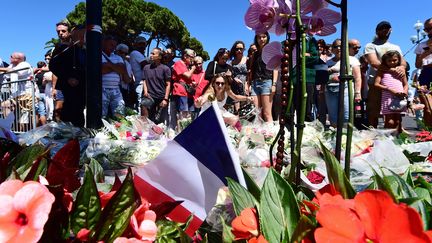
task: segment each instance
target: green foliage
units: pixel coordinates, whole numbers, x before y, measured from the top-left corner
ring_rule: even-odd
[[[233,228],[226,224],[222,216],[221,218],[220,216],[223,227],[222,236],[223,242],[233,242],[234,240],[234,236],[231,230]]]
[[[322,153],[323,151],[329,181],[336,189],[345,199],[353,199],[356,193],[346,175],[339,162],[333,154],[320,142]]]
[[[21,177],[25,177],[29,171],[33,163],[34,162],[47,151],[46,150],[43,145],[37,144],[32,145],[32,146],[25,148],[19,153],[10,162],[7,168],[7,174],[10,174],[12,172],[12,168],[15,168],[18,173]]]
[[[253,178],[248,174],[244,168],[242,168],[242,170],[245,180],[248,191],[252,194],[257,201],[261,200],[260,199],[260,189],[256,183],[255,182]]]
[[[259,211],[259,216],[261,229],[268,242],[280,242],[284,235],[286,230],[288,231],[288,235],[292,237],[300,218],[300,210],[294,192],[288,183],[274,169],[270,169],[264,182],[261,192],[261,197]]]
[[[131,216],[134,212],[137,207],[139,198],[137,197],[133,182],[133,178],[131,169],[129,169],[128,173],[123,183],[120,188],[113,196],[103,210],[99,220],[95,228],[94,234],[92,234],[90,242],[96,242],[102,240],[105,242],[111,242],[122,234],[128,225]]]
[[[294,243],[295,242],[302,242],[302,241],[305,237],[307,235],[312,232],[316,227],[316,226],[309,218],[304,215],[302,215],[293,234],[290,242]]]
[[[229,178],[227,178],[228,184],[229,189],[232,196],[233,204],[236,215],[240,215],[241,210],[242,211],[246,208],[251,208],[255,207],[258,203],[257,201],[248,190],[241,185],[235,181]]]
[[[79,230],[85,228],[90,230],[94,229],[100,217],[101,213],[101,203],[95,181],[93,175],[92,171],[89,166],[85,165],[85,172],[83,184],[79,190],[75,201],[73,209],[71,213],[71,227],[72,231],[76,234]]]
[[[174,243],[178,242],[185,243],[191,242],[191,239],[186,235],[185,231],[189,225],[193,217],[193,215],[191,215],[188,219],[186,223],[178,223],[173,221],[167,220],[157,220],[156,224],[158,228],[157,237],[157,242],[160,243]]]
[[[97,160],[96,160],[92,158],[90,160],[89,167],[91,171],[94,176],[94,179],[96,183],[103,183],[104,181],[104,171],[102,167]]]
[[[151,2],[146,2],[142,0],[104,0],[102,8],[102,25],[103,33],[111,34],[116,36],[125,44],[132,46],[133,41],[137,36],[144,35],[148,37],[148,43],[150,47],[151,42],[155,41],[158,48],[160,45],[173,47],[177,50],[182,50],[186,48],[194,49],[198,55],[202,56],[204,60],[208,60],[209,56],[207,52],[203,50],[202,44],[195,38],[191,37],[184,23],[173,13],[168,9]],[[85,3],[82,2],[75,6],[75,9],[67,15],[67,19],[72,23],[85,23],[86,10]]]

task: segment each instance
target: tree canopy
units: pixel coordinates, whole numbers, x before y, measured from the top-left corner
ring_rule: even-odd
[[[209,55],[203,48],[201,42],[195,38],[191,36],[183,21],[168,9],[151,2],[146,2],[142,0],[103,0],[102,13],[102,28],[104,33],[111,34],[119,38],[121,42],[131,46],[134,39],[138,36],[145,36],[148,40],[149,47],[154,42],[156,47],[172,47],[176,50],[182,50],[186,48],[190,48],[196,51],[197,55],[202,56],[204,60],[209,60]],[[75,6],[75,9],[66,16],[67,20],[72,23],[79,24],[85,23],[86,10],[85,3],[82,2]]]

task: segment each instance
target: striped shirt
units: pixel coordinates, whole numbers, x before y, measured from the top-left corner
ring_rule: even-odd
[[[121,79],[120,75],[116,72],[111,72],[102,75],[102,84],[103,88],[119,88],[119,86]],[[112,55],[102,55],[102,64],[105,63],[109,62],[106,58],[105,56],[109,56],[108,57],[111,62],[115,64],[120,63],[124,64],[124,63],[123,59],[119,56],[113,53],[110,54]]]

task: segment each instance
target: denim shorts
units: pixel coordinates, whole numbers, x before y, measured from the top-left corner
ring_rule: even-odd
[[[64,101],[64,96],[61,90],[56,90],[56,99],[54,100],[59,101]]]
[[[194,111],[195,107],[193,98],[189,98],[186,96],[176,96],[177,106],[177,110],[180,111]]]
[[[272,81],[271,79],[268,79],[264,80],[254,80],[252,83],[251,96],[264,95],[270,95],[271,93],[272,85]]]
[[[39,116],[46,116],[45,98],[45,94],[44,93],[40,93],[38,99],[37,105],[36,107],[36,111]]]

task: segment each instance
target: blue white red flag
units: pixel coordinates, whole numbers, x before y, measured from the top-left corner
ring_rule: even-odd
[[[207,214],[215,204],[219,188],[227,185],[226,177],[232,178],[245,186],[245,182],[241,169],[238,155],[229,140],[224,123],[217,104],[213,103],[211,107],[204,112],[185,129],[171,141],[159,156],[137,171],[134,178],[136,187],[141,196],[153,204],[169,201],[184,201],[181,205],[177,206],[169,216],[173,220],[183,222],[193,213],[194,217],[187,231],[190,236],[196,231],[205,219]]]
[[[16,136],[11,130],[15,117],[13,113],[12,112],[4,119],[0,119],[0,138],[3,138],[14,141],[14,142],[18,142],[18,140]]]

